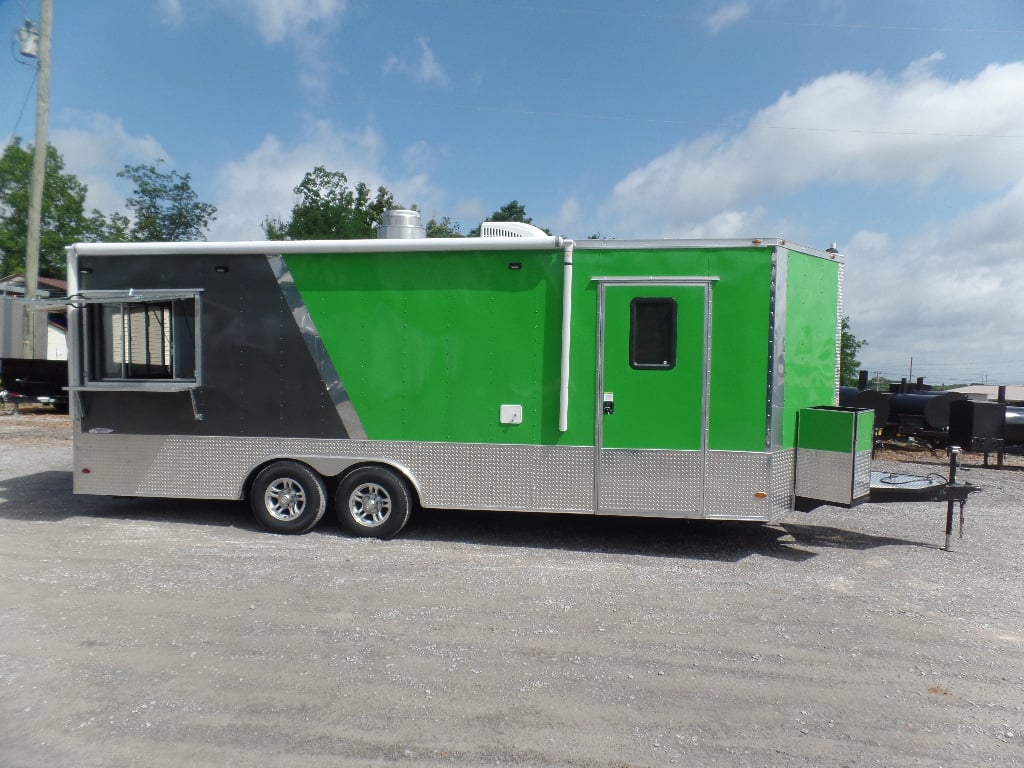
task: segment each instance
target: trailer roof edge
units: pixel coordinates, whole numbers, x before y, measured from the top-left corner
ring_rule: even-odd
[[[116,242],[83,242],[67,246],[67,252],[76,256],[156,255],[278,255],[302,253],[399,253],[422,252],[548,250],[563,249],[570,240],[559,236],[537,237],[430,238],[273,241],[269,240],[247,241]],[[842,255],[777,238],[738,238],[694,239],[672,238],[574,240],[576,250],[680,248],[685,249],[714,248],[780,247],[828,260],[842,263]]]
[[[203,241],[167,242],[77,243],[67,247],[68,252],[78,255],[165,255],[184,254],[207,255],[268,255],[272,254],[370,252],[389,253],[425,251],[432,252],[460,250],[473,251],[550,250],[563,248],[565,240],[557,236],[540,237],[432,238],[280,241]]]
[[[672,238],[660,239],[656,238],[638,239],[591,239],[575,241],[575,250],[579,250],[672,248],[688,249],[711,248],[743,248],[752,246],[769,248],[780,247],[832,261],[841,261],[842,257],[824,250],[776,237],[764,237],[762,238],[712,238],[698,239]]]

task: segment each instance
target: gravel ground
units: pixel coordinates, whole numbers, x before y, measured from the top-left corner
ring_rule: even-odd
[[[244,504],[73,497],[70,490],[70,434],[66,416],[24,413],[0,418],[0,764],[6,768],[118,766],[602,766],[1024,766],[1024,598],[1020,525],[1024,470],[973,468],[964,478],[985,488],[968,503],[965,538],[943,552],[944,503],[865,505],[851,511],[826,508],[775,525],[444,512],[420,512],[399,539],[387,542],[346,538],[331,520],[304,537],[281,537],[260,531]],[[878,467],[922,474],[941,470],[941,456],[910,464],[887,455]]]

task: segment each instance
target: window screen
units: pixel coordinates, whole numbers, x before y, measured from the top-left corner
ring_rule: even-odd
[[[677,302],[670,298],[639,298],[632,299],[630,318],[630,365],[635,369],[669,370],[676,366],[677,330]]]
[[[108,381],[150,379],[195,380],[195,299],[175,299],[167,301],[126,303],[122,302],[101,303],[91,306],[90,338],[92,353],[91,379]]]

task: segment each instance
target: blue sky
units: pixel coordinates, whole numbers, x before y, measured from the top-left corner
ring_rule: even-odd
[[[1024,383],[1024,3],[1014,0],[503,0],[96,0],[86,3],[55,0],[49,138],[89,189],[89,204],[109,213],[122,208],[128,191],[115,174],[125,165],[166,159],[168,167],[190,174],[199,196],[219,208],[211,239],[260,239],[263,218],[289,214],[293,187],[316,165],[346,172],[351,180],[386,185],[403,205],[417,204],[427,217],[452,216],[466,232],[511,198],[523,202],[536,223],[569,237],[782,237],[825,249],[834,240],[846,256],[845,311],[857,336],[870,342],[859,357],[870,372],[898,378],[912,372],[930,382]],[[0,128],[4,140],[34,138],[33,72],[11,54],[0,65]],[[38,0],[0,0],[0,30],[11,36],[27,17],[38,20]]]

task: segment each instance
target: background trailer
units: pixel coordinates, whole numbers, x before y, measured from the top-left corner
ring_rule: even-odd
[[[75,493],[250,500],[256,515],[271,531],[302,532],[314,526],[331,502],[350,532],[391,536],[406,523],[411,506],[774,521],[801,504],[853,504],[867,497],[870,483],[871,412],[836,408],[841,268],[838,256],[778,240],[690,241],[565,240],[522,226],[500,225],[500,237],[224,243],[80,244],[69,248],[70,389],[73,393]]]

